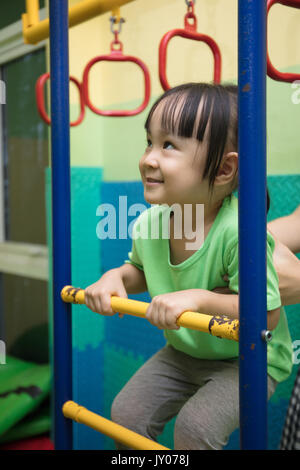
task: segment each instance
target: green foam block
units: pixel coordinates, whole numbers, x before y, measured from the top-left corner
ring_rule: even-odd
[[[6,356],[6,364],[0,365],[0,437],[4,434],[32,411],[36,410],[39,406],[49,394],[50,388],[50,369],[48,364],[44,365],[38,365],[33,363],[20,360],[10,356]]]

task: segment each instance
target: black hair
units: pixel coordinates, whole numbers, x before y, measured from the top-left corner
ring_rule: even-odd
[[[203,177],[209,179],[209,186],[212,189],[217,174],[226,148],[229,151],[237,151],[238,147],[238,86],[231,84],[187,83],[168,90],[157,99],[153,105],[149,113],[145,123],[145,129],[149,131],[150,123],[154,112],[159,104],[164,100],[166,100],[162,113],[161,122],[161,127],[167,133],[173,134],[183,138],[195,137],[198,141],[202,142],[206,131],[208,134],[208,152]],[[198,110],[201,102],[203,105],[200,120]],[[179,114],[174,112],[179,109]]]
[[[270,206],[271,200],[270,202],[270,197],[269,192],[267,187],[267,197],[266,195],[267,199],[267,213],[269,212]]]

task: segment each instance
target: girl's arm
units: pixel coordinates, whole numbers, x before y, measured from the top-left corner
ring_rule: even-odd
[[[239,296],[236,294],[221,294],[202,289],[192,289],[168,293],[159,295],[153,298],[146,312],[146,318],[154,325],[161,329],[178,329],[177,320],[181,314],[187,311],[191,311],[211,315],[224,315],[233,319],[239,319]],[[268,312],[267,324],[267,328],[271,330],[275,328],[279,320],[280,312],[280,308]]]
[[[288,305],[296,304],[300,303],[300,260],[277,238],[273,235],[275,242],[275,247],[273,255],[274,266],[278,275],[280,295],[283,306]]]
[[[206,314],[213,315],[224,315],[230,318],[235,319],[239,319],[239,294],[224,294],[203,290],[194,289],[194,295],[198,297],[199,307],[199,312]],[[267,328],[272,331],[277,325],[279,320],[280,314],[280,308],[276,308],[278,309],[271,310],[267,312]]]
[[[111,303],[111,295],[127,298],[127,294],[143,292],[147,289],[144,272],[131,264],[124,264],[123,266],[109,270],[96,282],[85,289],[85,302],[88,308],[95,312],[105,315],[113,315],[116,313],[112,310]]]
[[[274,220],[268,223],[268,228],[272,234],[273,234],[285,245],[294,253],[300,253],[300,206],[291,214]]]
[[[274,266],[278,275],[280,296],[283,306],[300,304],[300,260],[295,256],[294,252],[300,252],[300,205],[291,215],[277,219],[268,224],[268,230],[273,236],[275,243],[275,248],[273,254],[273,258]],[[228,287],[217,287],[213,292],[232,294]]]
[[[118,268],[122,279],[127,293],[130,294],[135,294],[147,291],[147,286],[145,276],[143,271],[137,268],[133,264],[127,263]]]
[[[290,305],[300,303],[300,260],[293,254],[300,252],[300,205],[291,215],[276,219],[268,224],[268,228],[272,235],[275,241],[275,247],[273,255],[274,265],[278,275],[280,293],[283,305]]]

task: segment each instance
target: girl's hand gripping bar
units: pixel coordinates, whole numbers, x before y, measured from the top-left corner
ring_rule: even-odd
[[[209,333],[214,336],[231,340],[238,341],[239,339],[239,321],[225,316],[213,316],[190,311],[186,311],[180,315],[177,321],[178,326]],[[115,296],[111,296],[111,305],[113,310],[117,313],[128,314],[142,318],[146,318],[145,316],[149,303],[128,299]],[[64,302],[78,304],[85,304],[85,297],[84,290],[79,288],[75,288],[71,286],[65,286],[61,292],[61,297]]]

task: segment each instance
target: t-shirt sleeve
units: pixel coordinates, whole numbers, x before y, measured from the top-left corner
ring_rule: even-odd
[[[275,243],[273,237],[267,232],[267,246],[266,250],[267,262],[267,310],[269,311],[277,308],[281,306],[281,300],[280,296],[279,287],[278,277],[274,266],[273,259],[273,254]],[[236,241],[229,251],[227,258],[227,272],[229,280],[229,287],[233,292],[238,292],[239,288],[238,281],[239,281],[238,266],[238,241]]]
[[[137,226],[138,220],[137,220],[133,227],[132,232],[132,246],[131,250],[128,254],[128,258],[123,262],[130,264],[131,264],[138,268],[138,269],[143,270],[143,263],[141,257],[138,252],[139,252],[138,245],[139,244]]]

